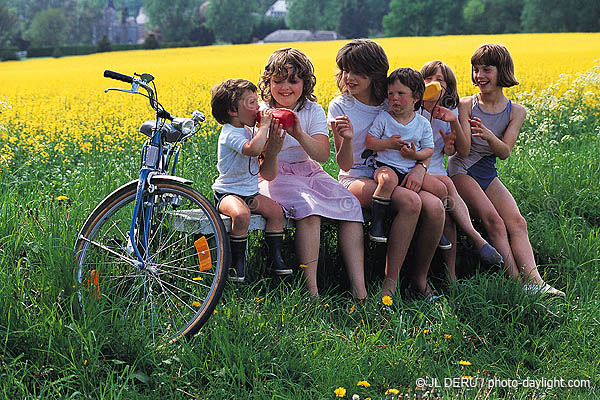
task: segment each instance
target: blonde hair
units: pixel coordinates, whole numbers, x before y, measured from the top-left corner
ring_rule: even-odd
[[[317,99],[313,92],[316,84],[316,78],[313,64],[305,54],[299,50],[291,48],[283,48],[275,51],[269,58],[263,72],[260,77],[258,86],[260,90],[261,98],[272,107],[276,105],[271,92],[270,82],[272,77],[278,76],[286,80],[288,76],[300,78],[303,82],[303,90],[298,102],[298,110],[301,110],[305,105],[307,100],[316,101]]]

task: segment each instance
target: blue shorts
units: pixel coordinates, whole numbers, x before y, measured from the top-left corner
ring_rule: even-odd
[[[497,171],[495,165],[496,160],[496,156],[488,156],[482,158],[476,163],[467,169],[467,175],[471,176],[479,185],[484,192],[497,175]]]

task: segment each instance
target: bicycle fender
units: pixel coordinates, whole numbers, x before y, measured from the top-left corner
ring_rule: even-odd
[[[180,177],[172,175],[162,174],[155,174],[157,175],[152,175],[150,179],[150,182],[159,181],[164,182],[168,182],[170,181],[175,182],[186,185],[190,185],[193,184],[193,181]]]

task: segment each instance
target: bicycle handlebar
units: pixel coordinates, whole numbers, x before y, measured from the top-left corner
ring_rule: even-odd
[[[134,78],[133,77],[110,70],[105,70],[104,73],[104,77],[105,77],[117,80],[128,83],[132,83]]]

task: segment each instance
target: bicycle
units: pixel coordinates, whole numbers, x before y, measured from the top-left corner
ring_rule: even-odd
[[[78,299],[83,310],[95,303],[110,309],[114,317],[133,322],[144,333],[149,328],[153,343],[164,342],[172,343],[181,338],[194,335],[213,313],[223,291],[230,261],[230,251],[227,233],[217,210],[203,195],[190,186],[192,181],[174,175],[181,146],[199,131],[205,115],[195,110],[191,118],[174,118],[158,101],[153,75],[147,73],[130,76],[106,69],[103,76],[131,84],[131,89],[109,88],[104,91],[118,91],[142,95],[148,98],[151,106],[156,112],[156,120],[144,122],[139,130],[149,138],[142,147],[142,159],[139,178],[123,185],[111,193],[96,206],[83,225],[76,240],[74,277]],[[190,228],[186,222],[185,214],[193,213],[196,220],[204,221],[201,225]],[[140,87],[146,90],[147,95],[139,91]]]

